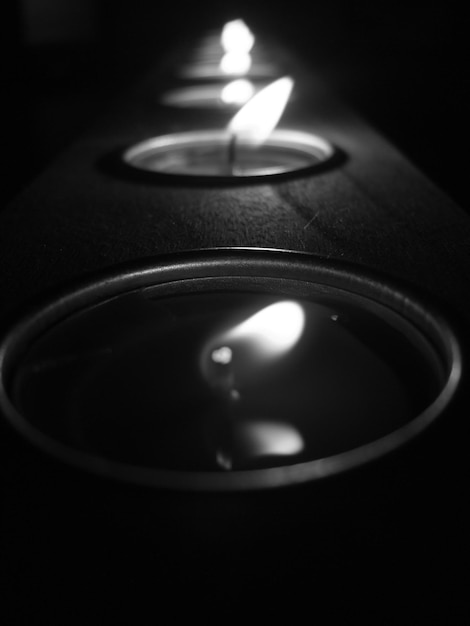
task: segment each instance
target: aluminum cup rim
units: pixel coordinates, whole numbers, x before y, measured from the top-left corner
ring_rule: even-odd
[[[334,159],[341,152],[330,141],[318,134],[303,130],[288,128],[275,128],[264,143],[264,146],[273,147],[290,150],[294,153],[315,159],[310,163],[295,167],[261,167],[248,174],[244,173],[231,175],[221,173],[205,174],[186,172],[153,170],[141,164],[141,159],[171,148],[181,148],[190,147],[194,145],[227,145],[231,137],[225,129],[211,129],[205,129],[184,131],[153,136],[133,144],[126,148],[122,154],[122,160],[125,165],[148,175],[173,179],[239,181],[258,179],[262,179],[308,172],[323,168],[327,164],[333,163]],[[239,145],[247,146],[246,142],[241,141]]]

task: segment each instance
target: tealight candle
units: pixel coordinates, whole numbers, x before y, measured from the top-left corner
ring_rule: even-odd
[[[460,384],[462,357],[459,340],[441,314],[408,292],[347,267],[317,262],[310,256],[277,251],[215,250],[161,258],[98,275],[31,309],[9,332],[0,346],[0,410],[22,434],[48,453],[79,467],[132,482],[187,489],[251,489],[291,484],[335,474],[376,459],[416,437],[447,408]]]
[[[236,143],[236,158],[231,158],[229,149],[230,135],[223,131],[212,130],[192,131],[161,136],[147,140],[133,146],[124,153],[124,161],[132,167],[155,174],[178,175],[189,177],[215,177],[242,178],[274,175],[305,170],[314,167],[331,158],[335,152],[332,145],[321,137],[301,131],[279,129],[273,132],[261,147],[257,147],[241,142]]]
[[[190,131],[151,138],[135,145],[126,150],[123,156],[124,163],[140,170],[156,174],[177,175],[189,177],[242,178],[277,175],[309,169],[330,159],[334,153],[333,146],[321,137],[304,131],[287,129],[274,129],[284,110],[293,88],[293,81],[289,76],[275,81],[257,93],[235,115],[225,129],[217,130],[211,129]]]

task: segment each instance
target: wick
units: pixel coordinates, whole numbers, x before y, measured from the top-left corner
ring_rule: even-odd
[[[228,158],[228,164],[230,172],[231,173],[235,172],[234,171],[236,160],[236,144],[237,138],[236,134],[232,134],[229,141],[227,154]]]

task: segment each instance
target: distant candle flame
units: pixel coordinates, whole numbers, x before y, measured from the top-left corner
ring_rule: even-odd
[[[246,74],[250,69],[252,61],[250,54],[245,52],[227,52],[222,58],[220,64],[220,68],[222,72],[228,75],[239,75]]]
[[[248,53],[252,48],[254,44],[255,38],[253,34],[242,19],[237,19],[226,23],[223,27],[221,37],[221,43],[225,52],[243,52]]]
[[[246,74],[249,70],[251,66],[252,60],[249,53],[254,44],[255,39],[252,33],[245,23],[240,18],[226,23],[223,28],[221,38],[221,43],[224,50],[224,54],[220,62],[220,68],[223,73],[230,75],[239,75]]]
[[[243,105],[253,96],[255,89],[253,84],[249,81],[245,79],[238,79],[230,82],[222,88],[220,99],[226,104],[237,105]]]
[[[227,128],[229,134],[245,144],[256,146],[262,144],[268,137],[277,124],[286,106],[293,88],[294,82],[290,77],[284,77],[275,81],[260,91],[243,106],[232,119]]]
[[[292,349],[302,336],[305,323],[305,312],[301,305],[293,301],[280,301],[266,307],[230,329],[215,336],[207,343],[201,355],[201,369],[206,380],[215,388],[230,393],[246,380],[251,380]]]

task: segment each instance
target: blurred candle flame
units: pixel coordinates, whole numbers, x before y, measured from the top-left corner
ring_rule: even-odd
[[[223,87],[220,98],[225,104],[240,105],[244,104],[253,96],[255,89],[253,85],[249,80],[243,79],[238,79],[232,81]]]
[[[250,51],[254,44],[255,39],[253,34],[242,19],[237,19],[226,23],[222,29],[221,42],[224,52],[220,64],[220,70],[224,73],[230,75],[240,75],[245,74],[249,71],[252,61]]]
[[[216,462],[220,468],[226,471],[241,468],[247,468],[260,457],[273,456],[291,456],[299,454],[305,447],[305,442],[300,432],[292,424],[263,420],[244,420],[232,422],[231,427],[231,443],[229,447],[221,446],[216,451]]]
[[[245,453],[252,457],[268,455],[291,455],[299,453],[304,447],[304,442],[300,433],[293,425],[281,422],[274,422],[258,420],[254,420],[249,422],[241,423],[238,429],[238,436],[244,439],[244,444]]]
[[[227,22],[223,27],[221,37],[221,43],[225,52],[232,52],[236,51],[243,52],[249,52],[252,48],[254,44],[255,38],[253,34],[242,19],[238,19]]]
[[[242,75],[247,73],[250,69],[252,62],[250,54],[245,52],[229,52],[224,54],[220,62],[220,68],[223,73],[229,75]]]
[[[254,146],[261,145],[268,137],[277,124],[286,106],[293,88],[294,82],[291,77],[284,77],[275,81],[260,91],[247,102],[236,114],[229,123],[227,129],[230,135],[245,144]]]

